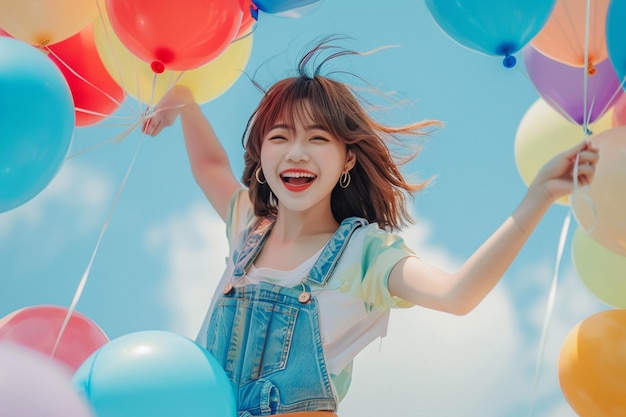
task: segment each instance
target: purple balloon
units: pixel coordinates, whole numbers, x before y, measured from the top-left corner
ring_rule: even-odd
[[[586,75],[586,69],[582,67],[576,67],[556,61],[546,56],[530,45],[526,45],[521,53],[529,76],[535,88],[543,99],[551,106],[569,120],[583,126],[586,118],[587,124],[594,122],[613,106],[622,92],[619,80],[609,58],[595,65],[596,71],[594,75]],[[586,107],[585,104],[585,76],[586,80]]]
[[[37,351],[7,342],[0,342],[0,416],[33,416],[50,417],[54,416],[73,417],[91,417],[93,414],[88,404],[71,385],[71,374],[67,368],[63,367]]]

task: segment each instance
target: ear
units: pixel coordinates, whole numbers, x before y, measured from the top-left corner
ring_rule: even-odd
[[[346,159],[344,167],[344,172],[348,172],[349,171],[355,166],[356,162],[356,156],[354,152],[350,149],[348,149],[347,152]]]

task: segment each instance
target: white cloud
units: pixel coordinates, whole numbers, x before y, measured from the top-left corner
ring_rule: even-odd
[[[225,266],[228,249],[224,222],[205,204],[195,204],[186,213],[171,218],[164,224],[150,230],[148,234],[148,244],[153,247],[165,247],[168,272],[162,288],[163,300],[171,314],[168,329],[194,339],[204,317],[211,296],[220,279]]]
[[[7,236],[16,228],[26,225],[31,229],[41,228],[44,223],[48,224],[59,219],[50,219],[50,215],[55,208],[62,207],[62,211],[69,214],[73,219],[71,225],[76,228],[72,233],[88,230],[102,221],[102,214],[108,203],[109,198],[112,192],[112,185],[109,179],[99,172],[85,165],[71,161],[66,161],[59,173],[45,189],[31,200],[22,205],[4,213],[0,214],[0,236]]]

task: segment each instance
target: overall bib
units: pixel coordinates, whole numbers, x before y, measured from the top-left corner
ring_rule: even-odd
[[[209,323],[207,335],[207,349],[223,367],[232,384],[240,417],[263,416],[282,413],[325,410],[336,411],[337,403],[326,366],[319,326],[318,304],[313,293],[326,285],[344,248],[355,229],[368,223],[364,219],[353,217],[344,220],[325,247],[306,277],[302,277],[302,285],[295,288],[288,288],[265,282],[238,287],[228,284],[215,304]],[[249,232],[241,251],[234,256],[235,268],[231,283],[241,278],[259,253],[274,223],[274,218],[269,217],[261,220]]]

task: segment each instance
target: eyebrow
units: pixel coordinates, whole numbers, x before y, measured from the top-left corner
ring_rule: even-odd
[[[272,126],[269,130],[270,131],[277,129],[281,129],[294,130],[293,126],[287,124],[281,123],[283,124],[277,124]],[[312,124],[314,125],[304,126],[305,130],[324,130],[322,131],[328,132],[328,130],[323,126],[319,124]]]

